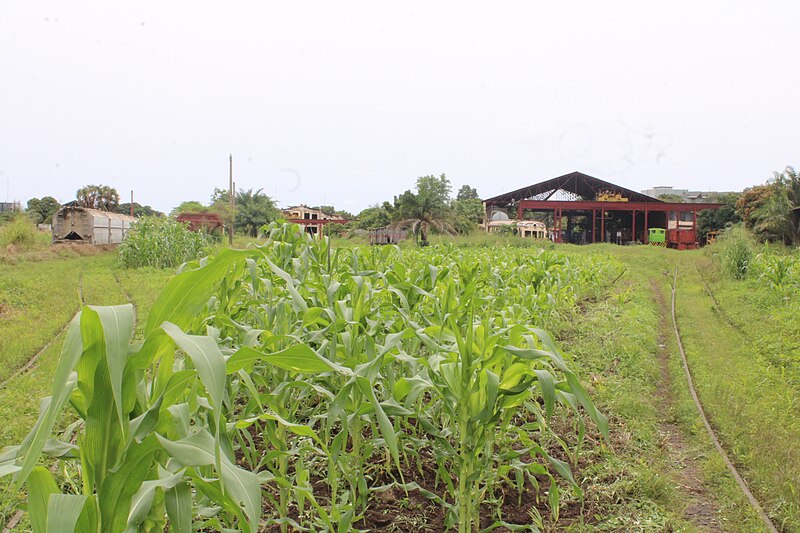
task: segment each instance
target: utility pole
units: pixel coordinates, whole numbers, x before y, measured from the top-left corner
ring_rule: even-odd
[[[233,239],[234,206],[233,183],[233,172],[232,153],[229,156],[229,201],[230,214],[229,215],[229,230],[228,234],[229,240],[229,245],[233,245]]]

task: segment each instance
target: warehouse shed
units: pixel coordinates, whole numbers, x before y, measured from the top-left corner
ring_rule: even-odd
[[[697,214],[703,210],[720,208],[723,204],[694,202],[688,203],[665,202],[606,181],[576,171],[568,174],[537,183],[484,200],[488,232],[492,230],[492,224],[510,224],[515,220],[521,222],[537,215],[548,223],[547,234],[553,241],[580,244],[600,242],[623,244],[651,243],[651,230],[657,230],[660,244],[679,249],[690,249],[698,246],[697,229]]]
[[[64,206],[53,216],[52,231],[54,244],[67,242],[76,243],[83,243],[96,245],[111,244],[120,244],[137,218],[126,215],[77,206]]]

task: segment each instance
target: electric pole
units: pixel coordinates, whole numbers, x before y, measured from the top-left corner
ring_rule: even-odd
[[[233,175],[232,154],[229,154],[229,190],[228,188],[229,196],[229,208],[230,212],[229,217],[229,223],[230,223],[228,235],[229,239],[229,245],[233,245],[234,217]]]

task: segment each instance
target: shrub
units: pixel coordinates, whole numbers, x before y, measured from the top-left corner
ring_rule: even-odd
[[[38,232],[34,225],[28,217],[19,213],[6,224],[0,226],[0,246],[14,245],[16,247],[30,248],[49,240],[45,234]]]
[[[148,217],[142,217],[135,224],[119,248],[119,257],[121,265],[126,268],[136,268],[146,266],[161,268],[175,267],[186,262],[209,254],[213,241],[212,237],[206,233],[189,231],[186,225],[170,218]]]

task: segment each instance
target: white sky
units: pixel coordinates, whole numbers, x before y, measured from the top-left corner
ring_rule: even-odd
[[[800,38],[800,1],[465,2],[252,2],[146,1],[135,2],[0,0],[0,201],[51,195],[65,203],[86,183],[116,186],[126,202],[133,188],[138,202],[166,211],[186,199],[208,200],[215,186],[227,188],[229,152],[233,154],[237,188],[262,188],[282,204],[329,204],[354,212],[409,189],[419,175],[446,173],[455,189],[467,182],[484,198],[576,170],[637,190],[663,185],[702,190],[737,190],[764,181],[786,165],[800,166]]]

